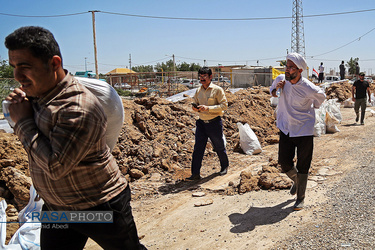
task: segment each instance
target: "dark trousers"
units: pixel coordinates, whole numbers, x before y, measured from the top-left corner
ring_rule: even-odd
[[[289,137],[289,135],[286,135],[280,130],[279,151],[278,160],[280,165],[284,172],[291,170],[294,165],[293,159],[297,150],[297,162],[296,166],[298,173],[304,174],[308,174],[312,159],[313,151],[313,136]]]
[[[367,106],[367,98],[363,98],[359,99],[355,99],[354,109],[357,116],[359,116],[359,110],[361,107],[361,123],[364,122],[366,106]]]
[[[345,78],[345,73],[340,73],[340,80],[344,80]]]
[[[192,159],[192,168],[191,170],[193,175],[200,174],[200,171],[205,150],[208,139],[209,137],[211,141],[220,161],[221,169],[225,169],[229,166],[229,162],[224,143],[223,134],[223,127],[221,117],[219,117],[213,121],[209,123],[205,123],[204,121],[200,119],[196,121],[195,144]]]
[[[83,249],[89,237],[99,244],[104,249],[127,249],[131,250],[146,249],[139,241],[136,227],[130,205],[131,195],[129,186],[127,186],[125,190],[109,201],[94,207],[81,211],[113,211],[113,223],[75,223],[61,224],[57,223],[51,224],[42,223],[41,236],[41,249],[62,250],[70,249],[68,250]],[[45,204],[42,209],[44,211],[49,211]]]
[[[319,73],[318,79],[318,83],[324,82],[323,81],[324,77],[324,73]]]

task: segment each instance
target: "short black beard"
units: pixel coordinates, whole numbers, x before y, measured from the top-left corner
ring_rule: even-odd
[[[295,79],[297,76],[297,74],[293,74],[295,75],[289,73],[289,76],[288,76],[285,74],[286,81],[287,80],[289,81]]]

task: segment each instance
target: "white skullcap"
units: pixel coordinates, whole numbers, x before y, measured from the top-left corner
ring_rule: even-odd
[[[307,70],[307,64],[305,60],[300,54],[294,52],[289,54],[288,54],[286,59],[289,60],[291,60],[298,68],[303,70]]]

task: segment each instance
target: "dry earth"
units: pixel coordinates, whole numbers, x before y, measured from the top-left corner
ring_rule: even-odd
[[[202,180],[194,183],[189,182],[182,185],[172,193],[132,201],[133,212],[142,242],[149,249],[272,249],[285,239],[298,232],[297,230],[314,222],[317,218],[316,211],[324,204],[326,199],[325,194],[328,189],[347,174],[353,168],[357,167],[353,158],[348,158],[343,154],[352,148],[354,141],[359,149],[362,142],[369,134],[375,123],[375,118],[367,111],[366,125],[362,126],[355,124],[353,108],[340,108],[343,118],[342,123],[337,126],[341,131],[333,134],[327,134],[315,138],[315,148],[311,174],[309,178],[305,210],[293,212],[294,198],[285,190],[262,190],[232,195],[224,195],[223,191],[230,182],[238,182],[242,171],[249,169],[255,171],[268,163],[270,158],[277,157],[277,145],[265,146],[261,155],[249,156],[237,153],[231,154],[230,162],[243,162],[238,165],[232,164],[228,174],[223,177],[211,174]],[[135,182],[131,185],[133,190],[142,189],[142,182]],[[102,249],[90,241],[85,249]],[[205,193],[204,197],[193,197],[194,194]],[[195,206],[206,203],[212,204],[204,206]],[[207,164],[204,168],[210,168]]]
[[[338,126],[341,132],[315,137],[315,149],[306,203],[308,208],[299,212],[293,212],[291,208],[294,201],[287,191],[291,183],[285,175],[280,173],[277,164],[277,131],[273,116],[274,109],[269,102],[269,92],[267,88],[254,88],[240,91],[234,94],[227,93],[229,108],[224,117],[224,127],[230,164],[229,173],[225,176],[218,176],[219,163],[211,147],[207,148],[202,170],[203,179],[198,182],[187,182],[183,181],[190,173],[190,163],[194,140],[193,127],[196,118],[190,107],[191,97],[174,104],[158,98],[143,98],[132,101],[124,101],[126,119],[117,145],[113,153],[123,173],[130,182],[133,198],[132,206],[141,241],[150,249],[269,249],[299,227],[314,220],[314,209],[322,204],[325,198],[324,194],[327,187],[353,166],[352,161],[341,154],[349,147],[347,140],[363,139],[367,130],[373,125],[375,119],[368,112],[365,126],[354,126],[354,113],[352,109],[342,108],[343,122]],[[28,190],[31,184],[27,168],[27,157],[18,139],[13,135],[0,132],[0,198],[6,199],[9,206],[7,211],[8,221],[16,220],[17,212],[28,202]],[[264,151],[260,154],[250,156],[243,154],[239,146],[239,138],[237,122],[248,123],[257,135]],[[350,86],[342,84],[326,90],[328,98],[338,98],[341,102],[350,96]],[[93,242],[89,241],[85,249],[102,249]],[[7,228],[8,240],[17,228]],[[204,197],[194,197],[192,195],[204,193]]]

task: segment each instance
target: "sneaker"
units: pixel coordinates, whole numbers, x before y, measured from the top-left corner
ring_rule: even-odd
[[[359,120],[359,116],[357,116],[355,121],[358,122]]]
[[[185,179],[191,181],[197,180],[200,180],[201,178],[199,174],[194,174],[189,177]]]
[[[364,125],[364,122],[361,122],[361,125]]]
[[[220,175],[226,175],[227,173],[228,167],[224,169],[219,172]]]

